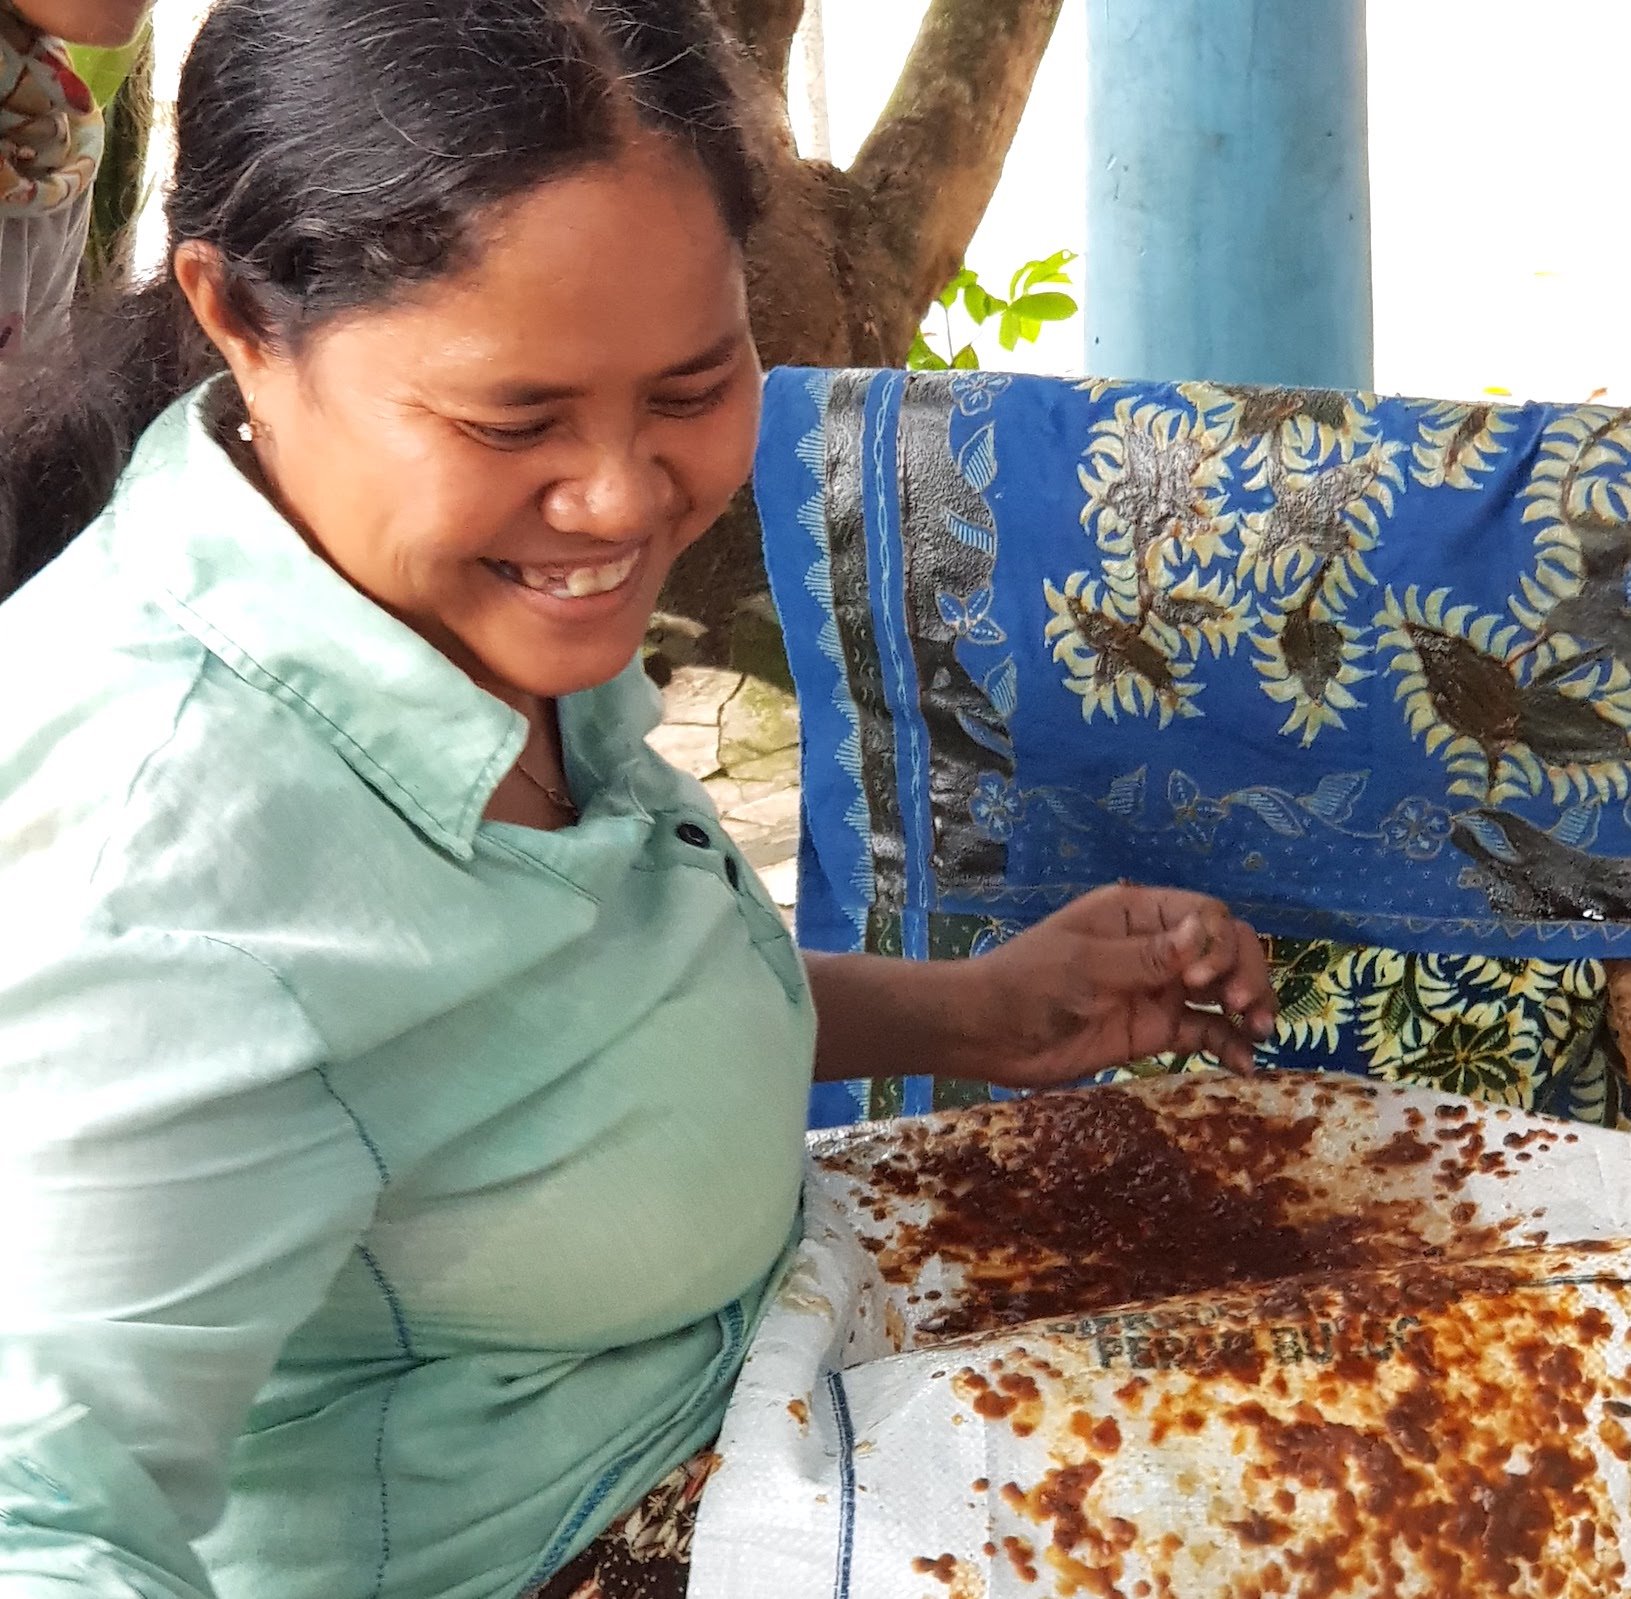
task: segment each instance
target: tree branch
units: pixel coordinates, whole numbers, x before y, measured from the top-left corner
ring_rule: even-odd
[[[760,69],[768,75],[781,93],[785,96],[792,44],[805,8],[805,0],[713,0],[714,9],[720,21],[747,49]]]
[[[850,177],[869,198],[873,224],[902,274],[902,285],[920,316],[957,266],[991,198],[1064,0],[932,0],[905,68],[886,107],[850,169]]]

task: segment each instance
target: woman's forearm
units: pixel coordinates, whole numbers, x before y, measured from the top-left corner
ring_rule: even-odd
[[[822,1081],[904,1074],[956,1077],[981,1077],[979,1038],[986,1036],[989,1001],[983,976],[972,961],[916,962],[871,955],[807,954],[805,958],[818,1013],[815,1078]]]

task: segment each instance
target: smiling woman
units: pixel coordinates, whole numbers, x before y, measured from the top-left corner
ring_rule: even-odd
[[[920,1060],[948,1073],[1043,1085],[1152,1049],[1206,1049],[1245,1067],[1274,1004],[1250,930],[1198,896],[1118,887],[1094,894],[965,971],[856,957],[805,963],[701,792],[643,742],[655,715],[637,653],[661,581],[747,475],[761,391],[741,268],[755,187],[704,0],[222,0],[206,21],[182,78],[167,271],[131,299],[86,311],[72,329],[75,380],[23,363],[0,402],[0,747],[0,1520],[0,1589],[256,1599],[488,1599],[605,1592],[617,1561],[678,1565],[726,1401],[795,1229],[811,1070],[849,1078]]]
[[[556,697],[608,681],[635,656],[666,574],[679,554],[707,530],[748,472],[755,438],[761,377],[748,325],[740,254],[697,158],[665,137],[634,134],[623,151],[503,204],[462,266],[363,317],[348,318],[295,353],[261,338],[234,313],[216,252],[201,241],[180,246],[175,274],[201,325],[225,356],[247,406],[254,464],[281,508],[327,561],[498,696]],[[641,248],[630,260],[626,245],[631,217],[640,218]],[[604,264],[621,257],[629,264],[613,275]]]

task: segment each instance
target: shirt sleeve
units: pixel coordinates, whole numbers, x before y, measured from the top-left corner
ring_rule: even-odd
[[[231,945],[205,938],[125,933],[76,941],[72,954],[25,958],[19,939],[7,936],[0,978],[0,1599],[82,1599],[86,1593],[201,1599],[210,1587],[190,1544],[218,1519],[226,1498],[229,1451],[289,1335],[311,1315],[371,1218],[381,1179],[326,1071],[322,1041],[274,972]]]
[[[86,242],[90,215],[90,195],[87,191],[57,210],[42,214],[0,215],[0,362],[19,353],[25,344],[32,348],[60,335],[66,323]]]

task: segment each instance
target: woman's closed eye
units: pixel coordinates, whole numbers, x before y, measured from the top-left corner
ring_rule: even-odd
[[[652,410],[665,417],[684,419],[704,415],[718,406],[729,392],[735,377],[733,373],[699,392],[670,394],[653,396],[651,403]]]
[[[546,439],[560,424],[560,417],[551,416],[513,423],[499,423],[464,420],[458,424],[471,437],[494,448],[509,450],[525,449]],[[713,411],[726,399],[735,379],[734,373],[697,392],[653,395],[648,403],[651,411],[660,418],[683,420],[702,417]]]
[[[557,425],[559,419],[552,417],[514,424],[499,424],[464,421],[458,424],[464,431],[479,442],[501,449],[521,449],[542,441]]]

